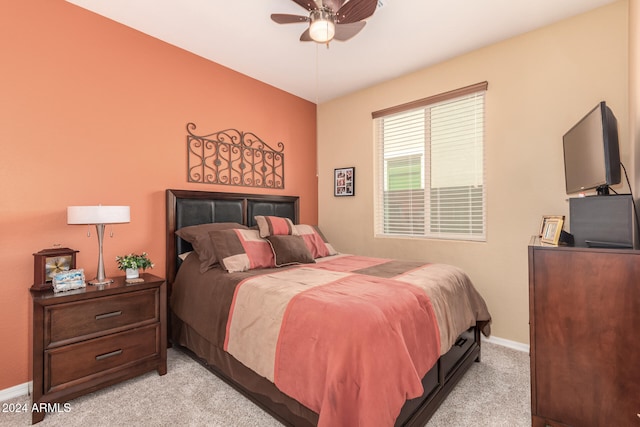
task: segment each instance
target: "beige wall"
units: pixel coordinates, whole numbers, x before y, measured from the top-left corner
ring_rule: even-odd
[[[619,119],[622,161],[628,163],[631,157],[628,133],[629,83],[628,2],[624,0],[591,12],[464,55],[440,64],[321,105],[318,111],[319,224],[329,239],[341,252],[452,263],[465,269],[487,301],[494,320],[494,336],[528,344],[528,279],[527,246],[531,235],[538,231],[543,214],[569,214],[566,200],[561,139],[564,132],[600,101],[605,99]],[[483,243],[373,237],[373,198],[374,148],[371,112],[485,80],[489,83],[486,99],[486,140],[485,147],[488,212],[487,226],[488,240]],[[356,197],[333,198],[333,168],[356,166]]]
[[[640,174],[637,169],[640,168],[640,0],[630,0],[629,5],[629,83],[630,84],[629,91],[629,129],[630,141],[633,151],[634,165],[632,182],[634,182],[634,194],[637,201],[640,188]]]

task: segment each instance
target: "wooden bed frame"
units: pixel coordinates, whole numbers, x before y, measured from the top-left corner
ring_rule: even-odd
[[[175,235],[175,230],[186,226],[212,222],[236,222],[250,226],[255,225],[253,215],[274,215],[290,218],[295,224],[299,223],[299,198],[294,196],[262,195],[181,190],[168,189],[166,193],[167,222],[166,233],[166,274],[168,298],[169,302],[174,280],[181,261],[178,255],[192,249],[190,244]],[[469,368],[476,361],[480,361],[480,327],[477,325],[460,335],[452,349],[440,358],[436,364],[425,376],[422,381],[425,391],[422,396],[406,402],[396,422],[396,426],[422,426],[426,423]],[[188,354],[193,358],[284,424],[289,426],[314,425],[318,415],[303,407],[312,416],[302,417],[288,409],[295,407],[300,408],[300,404],[282,393],[273,385],[247,368],[256,378],[245,384],[240,384],[219,367],[209,365],[189,349],[177,345],[171,331],[180,329],[184,326],[171,312],[168,306],[168,317],[173,321],[168,327],[169,339],[175,347]],[[244,367],[238,361],[235,369]]]

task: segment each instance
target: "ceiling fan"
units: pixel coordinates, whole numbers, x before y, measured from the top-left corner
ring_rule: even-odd
[[[285,14],[272,14],[271,19],[275,22],[281,24],[308,22],[310,27],[301,34],[300,41],[313,41],[327,44],[332,40],[346,41],[354,36],[363,29],[366,24],[365,19],[371,16],[375,12],[378,0],[291,0],[310,12],[308,16]]]

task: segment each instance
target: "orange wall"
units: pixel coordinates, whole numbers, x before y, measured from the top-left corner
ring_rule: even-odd
[[[28,288],[33,284],[33,253],[57,244],[80,250],[77,261],[89,278],[94,276],[97,263],[97,242],[94,231],[87,239],[87,227],[66,225],[67,205],[118,204],[131,205],[131,223],[113,226],[114,238],[105,237],[104,250],[106,274],[116,274],[115,255],[146,250],[156,265],[152,273],[164,276],[165,226],[164,189],[173,188],[301,195],[301,221],[317,224],[316,139],[316,105],[60,0],[12,0],[4,2],[0,16],[0,274],[0,390],[29,381],[30,299]],[[284,142],[286,190],[262,191],[249,188],[186,183],[186,122],[194,122],[202,134],[230,128],[253,132],[269,143]]]

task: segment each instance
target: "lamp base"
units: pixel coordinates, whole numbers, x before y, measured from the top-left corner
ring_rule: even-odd
[[[102,285],[113,283],[114,280],[112,279],[107,278],[103,280],[94,279],[88,282],[89,285],[97,286]]]

